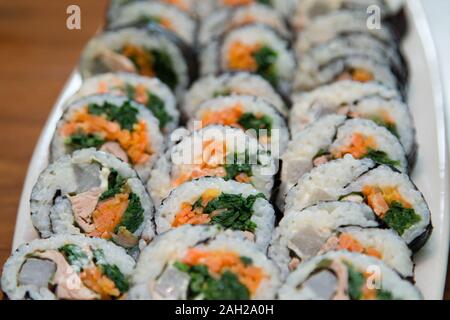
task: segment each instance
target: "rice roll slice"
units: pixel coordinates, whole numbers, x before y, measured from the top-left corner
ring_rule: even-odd
[[[155,218],[157,233],[161,234],[171,229],[178,228],[184,225],[217,225],[226,230],[233,230],[243,233],[249,240],[254,241],[259,248],[265,252],[269,243],[274,226],[275,220],[274,210],[271,204],[266,200],[265,196],[250,185],[216,178],[201,178],[184,184],[173,190],[158,209]]]
[[[316,168],[299,179],[298,183],[290,190],[286,198],[286,211],[300,210],[323,201],[336,200],[364,203],[371,207],[379,220],[384,226],[397,232],[414,252],[418,251],[427,241],[432,232],[431,215],[427,204],[423,196],[406,174],[401,173],[390,167],[383,165],[377,165],[369,159],[357,160],[348,154],[345,158],[327,163]]]
[[[311,70],[300,62],[299,66],[297,70],[294,82],[294,91],[303,92],[313,90],[324,85],[330,84],[345,80],[349,80],[364,83],[376,82],[397,90],[404,91],[404,83],[399,81],[396,77],[387,61],[382,62],[378,62],[366,56],[360,55],[350,55],[332,60],[316,69]]]
[[[260,145],[256,139],[246,134],[242,130],[230,127],[218,126],[210,126],[182,137],[179,142],[170,148],[165,154],[160,157],[156,163],[147,186],[156,206],[160,205],[161,201],[168,196],[171,190],[186,182],[204,177],[216,177],[250,184],[269,199],[274,183],[274,178],[278,169],[272,156]]]
[[[95,37],[89,41],[82,54],[80,68],[83,78],[88,78],[100,74],[112,72],[127,72],[149,77],[157,77],[179,96],[181,96],[195,74],[195,62],[190,49],[172,37],[162,29],[154,28],[141,29],[129,27],[118,30],[107,31]]]
[[[2,291],[12,300],[53,300],[57,299],[66,300],[95,300],[100,299],[111,300],[122,299],[127,293],[130,286],[130,278],[134,270],[135,262],[123,249],[106,240],[70,235],[58,235],[50,238],[35,240],[27,244],[21,245],[8,259],[4,266],[1,281]]]
[[[284,37],[289,39],[290,35],[283,18],[279,13],[262,4],[255,3],[250,5],[223,9],[215,11],[212,14],[205,18],[200,27],[199,34],[199,44],[204,45],[228,32],[233,29],[239,27],[249,24],[256,23],[267,25],[280,33]]]
[[[358,159],[368,158],[379,164],[390,165],[403,172],[408,173],[408,165],[404,149],[396,137],[384,127],[379,126],[370,120],[360,119],[347,120],[345,116],[337,115],[329,115],[321,118],[295,135],[289,144],[287,150],[281,157],[283,164],[281,176],[281,192],[279,196],[283,197],[286,193],[301,177],[312,169],[335,159],[339,159],[349,154]]]
[[[152,299],[175,300],[247,300],[274,299],[279,285],[278,269],[254,244],[237,235],[227,232],[221,234],[217,228],[201,226],[184,226],[165,233],[159,237],[143,251],[137,264],[136,270],[133,276],[133,286],[129,292],[129,299],[146,300]]]
[[[298,34],[295,45],[295,51],[299,57],[315,47],[323,44],[342,36],[350,37],[354,35],[364,34],[373,38],[393,48],[397,47],[395,35],[393,33],[388,24],[383,24],[383,28],[367,28],[367,14],[349,11],[334,11],[325,15],[321,15],[313,20]]]
[[[133,166],[143,181],[147,181],[152,167],[157,158],[164,150],[164,138],[159,128],[159,122],[155,117],[146,107],[124,97],[103,94],[90,96],[77,100],[68,106],[57,125],[51,146],[51,157],[53,161],[76,150],[87,148],[93,148],[110,153]]]
[[[212,125],[221,125],[230,126],[242,129],[249,134],[258,138],[260,144],[264,146],[276,159],[285,150],[289,141],[289,131],[284,118],[278,113],[276,109],[265,100],[261,98],[253,96],[236,95],[238,96],[232,96],[218,97],[204,102],[192,116],[188,124],[188,128],[193,129],[199,126],[204,127]]]
[[[174,33],[191,47],[195,45],[196,22],[193,17],[175,6],[161,2],[154,1],[148,2],[138,2],[132,2],[122,7],[118,12],[117,17],[108,24],[108,28],[113,29],[128,26],[137,26],[149,23],[154,23]]]
[[[316,257],[302,264],[290,274],[278,293],[279,299],[286,300],[381,300],[419,300],[423,299],[419,290],[409,281],[401,278],[398,273],[393,270],[380,260],[366,255],[344,251],[335,251]]]
[[[283,116],[287,116],[289,111],[281,96],[275,90],[265,79],[258,75],[245,72],[239,72],[235,73],[225,73],[218,76],[211,75],[201,78],[195,82],[187,92],[184,98],[184,102],[182,106],[183,112],[186,116],[190,116],[196,112],[201,104],[206,101],[220,96],[237,95],[242,95],[257,96],[266,100],[278,110]]]
[[[238,8],[255,5],[257,4],[266,6],[269,9],[274,10],[285,16],[290,15],[295,4],[296,0],[200,0],[201,4],[199,9],[202,13],[202,17],[206,17],[221,9],[227,9]]]
[[[398,92],[380,84],[368,83],[362,83],[350,81],[342,81],[326,86],[321,87],[308,93],[293,95],[293,104],[290,116],[290,129],[292,134],[295,135],[306,128],[309,124],[313,123],[323,116],[329,114],[339,114],[346,115],[351,118],[362,118],[371,120],[381,126],[385,127],[400,140],[404,148],[411,163],[413,163],[417,147],[415,136],[415,130],[413,120],[411,114],[407,105],[402,102]]]
[[[84,149],[76,152],[71,156],[65,156],[53,163],[40,174],[36,183],[32,189],[30,203],[31,217],[33,224],[43,239],[56,234],[83,234],[91,237],[111,240],[125,248],[130,249],[136,249],[141,238],[146,243],[154,237],[154,227],[152,221],[154,213],[153,204],[142,182],[138,178],[134,170],[127,164],[109,154],[91,149]]]
[[[257,24],[251,24],[233,30],[224,35],[221,39],[210,42],[202,51],[200,57],[202,75],[217,74],[224,72],[233,72],[244,71],[259,74],[275,87],[285,94],[288,94],[291,90],[295,67],[295,59],[289,47],[288,41],[284,39],[275,31],[268,26]]]
[[[350,202],[325,202],[299,211],[291,211],[285,214],[275,232],[269,251],[269,255],[278,265],[280,269],[286,275],[300,264],[318,255],[331,251],[345,250],[375,257],[382,260],[389,266],[397,271],[404,277],[413,278],[412,253],[402,238],[393,230],[377,228],[378,223],[372,210],[367,205]]]
[[[293,28],[298,31],[303,29],[309,25],[314,19],[332,12],[344,10],[356,13],[366,13],[371,8],[376,7],[383,18],[387,17],[394,14],[394,9],[384,0],[303,0],[301,1],[297,1],[294,11],[295,12],[291,21]]]
[[[174,95],[169,88],[169,87],[156,78],[150,78],[127,73],[108,73],[89,78],[84,81],[81,87],[72,100],[82,98],[90,95],[101,94],[110,94],[120,96],[126,96],[130,99],[135,101],[140,104],[146,106],[158,120],[161,131],[166,134],[171,132],[178,127],[180,117],[180,113],[177,108],[177,101]]]

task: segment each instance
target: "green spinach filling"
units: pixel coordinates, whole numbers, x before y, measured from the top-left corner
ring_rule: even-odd
[[[64,144],[69,146],[73,148],[73,149],[77,149],[92,148],[92,147],[97,148],[101,147],[106,141],[100,135],[96,134],[86,134],[80,131],[73,134],[65,139]]]
[[[421,221],[421,217],[416,213],[414,209],[410,208],[405,208],[401,203],[397,202],[393,202],[390,206],[389,210],[386,213],[383,220],[388,226],[396,231],[401,235],[403,235],[405,231],[411,227],[415,224]]]
[[[178,77],[174,70],[173,63],[171,57],[166,53],[162,51],[156,50],[151,50],[150,53],[153,59],[153,66],[156,76],[173,90],[175,90],[179,82]]]
[[[217,278],[212,276],[205,265],[190,266],[180,262],[175,262],[174,266],[179,270],[188,274],[190,278],[188,289],[187,298],[191,300],[202,298],[206,300],[248,300],[250,297],[250,293],[247,287],[243,285],[235,274],[229,271],[226,271]]]
[[[394,135],[398,138],[400,137],[398,132],[397,127],[395,123],[391,123],[386,121],[381,117],[377,116],[372,116],[367,119],[369,119],[376,123],[378,125],[384,127],[388,130]]]
[[[238,122],[242,127],[246,130],[252,129],[256,131],[257,136],[259,139],[260,132],[258,131],[263,129],[267,130],[267,136],[271,137],[272,124],[272,120],[269,116],[265,115],[258,117],[255,114],[251,113],[244,113],[240,118]]]
[[[276,62],[278,55],[274,50],[267,46],[263,46],[263,47],[253,53],[253,58],[255,59],[257,66],[256,72],[268,81],[274,86],[276,87],[278,82],[277,75],[276,66]]]
[[[375,163],[391,166],[396,167],[400,166],[400,161],[392,160],[389,157],[386,152],[382,151],[376,150],[369,148],[366,154],[363,158],[368,158],[372,159]]]
[[[257,226],[251,219],[253,214],[253,206],[257,199],[261,198],[265,198],[263,194],[251,195],[245,198],[240,194],[232,194],[222,193],[219,197],[209,202],[206,207],[202,207],[202,200],[201,198],[193,204],[193,209],[202,208],[203,213],[208,214],[219,212],[218,214],[213,216],[211,220],[212,223],[217,224],[225,228],[229,228],[235,230],[254,232]]]
[[[363,299],[363,288],[367,285],[367,281],[365,276],[350,264],[346,262],[348,277],[348,293],[349,297],[353,300],[359,300]],[[391,300],[394,298],[390,292],[379,289],[373,289],[376,290],[376,300]]]
[[[113,281],[116,287],[120,292],[122,294],[129,290],[129,282],[128,280],[116,265],[108,264],[106,261],[103,250],[98,249],[93,252],[94,257],[94,261],[100,269],[104,275],[106,275],[109,279]]]
[[[71,244],[67,244],[59,248],[59,252],[64,255],[69,264],[73,267],[75,271],[80,272],[85,266],[89,264],[90,260],[86,253],[82,250],[82,248],[77,245]]]

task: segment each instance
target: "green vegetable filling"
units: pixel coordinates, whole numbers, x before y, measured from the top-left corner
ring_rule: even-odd
[[[132,106],[130,101],[125,101],[120,107],[116,105],[106,102],[102,105],[94,104],[90,104],[88,107],[88,112],[93,115],[100,116],[105,116],[110,121],[118,122],[122,129],[132,131],[134,125],[139,122],[137,117],[138,113],[138,110]]]
[[[74,149],[94,148],[98,148],[104,144],[105,140],[100,135],[96,134],[86,134],[82,132],[78,132],[74,134],[73,134],[69,137],[68,137],[64,140],[65,145],[72,147]]]
[[[153,58],[153,65],[154,71],[156,75],[160,80],[166,84],[173,90],[175,89],[178,84],[178,77],[174,70],[172,60],[170,56],[166,53],[161,51],[155,50],[151,50],[150,52]]]
[[[403,235],[405,231],[411,227],[415,224],[421,221],[421,217],[411,208],[405,208],[401,203],[397,202],[393,202],[385,215],[383,219],[388,226],[396,231],[401,235]]]
[[[89,264],[90,261],[89,258],[82,248],[77,245],[73,244],[67,244],[59,248],[59,252],[63,254],[68,262],[74,269],[75,271],[80,272],[85,266]]]
[[[107,264],[104,254],[103,250],[98,249],[94,251],[94,261],[99,268],[101,269],[102,273],[115,283],[116,288],[120,291],[121,294],[125,293],[129,288],[129,283],[127,279],[116,265]]]
[[[108,177],[108,190],[103,193],[98,200],[102,201],[113,197],[117,194],[122,193],[126,180],[125,178],[121,177],[115,169],[111,169],[111,171]]]
[[[247,151],[245,155],[243,155],[244,161],[238,161],[242,159],[241,158],[238,154],[234,154],[233,159],[227,159],[226,163],[224,166],[224,168],[227,174],[224,178],[226,181],[230,180],[234,180],[239,174],[243,173],[247,175],[248,177],[252,177],[253,176],[252,167],[249,163],[250,161],[249,156]],[[238,163],[240,162],[245,162],[243,163]]]
[[[190,301],[200,297],[206,300],[248,300],[250,297],[250,293],[247,287],[243,285],[235,274],[229,271],[226,271],[218,278],[211,276],[206,265],[189,266],[181,262],[177,262],[173,265],[181,271],[189,274],[190,279],[187,297]]]
[[[208,203],[203,212],[207,214],[211,214],[214,212],[221,212],[212,218],[212,222],[221,226],[235,230],[247,231],[254,232],[257,226],[251,219],[253,212],[253,206],[256,200],[260,198],[264,198],[264,194],[251,195],[245,198],[241,195],[222,193],[220,196]]]
[[[252,113],[244,113],[240,118],[238,122],[242,127],[246,130],[252,129],[256,131],[258,139],[260,134],[259,130],[263,129],[267,129],[267,134],[270,138],[271,134],[272,126],[272,120],[269,116],[265,115],[261,117],[257,117]]]
[[[386,121],[382,118],[377,116],[372,116],[368,118],[378,125],[386,128],[387,129],[394,135],[398,138],[399,138],[399,135],[396,124],[394,123],[390,123]]]
[[[265,46],[253,53],[253,58],[255,59],[257,66],[256,72],[270,82],[273,86],[277,86],[277,81],[276,62],[278,54],[272,49],[269,47]]]
[[[367,282],[366,278],[364,274],[355,269],[350,263],[346,263],[348,276],[348,293],[349,297],[353,300],[359,300],[363,299],[363,289]],[[391,300],[394,298],[390,292],[380,289],[373,289],[376,290],[376,300]]]
[[[120,224],[116,226],[115,230],[117,231],[120,227],[125,227],[128,231],[132,233],[136,231],[140,227],[144,220],[144,210],[141,205],[139,197],[135,193],[131,193],[129,197],[129,204],[127,208],[122,217]]]
[[[401,165],[400,161],[392,160],[389,157],[386,152],[382,151],[375,150],[371,148],[368,148],[367,153],[364,157],[364,158],[368,158],[372,159],[376,163],[390,166],[397,167]]]

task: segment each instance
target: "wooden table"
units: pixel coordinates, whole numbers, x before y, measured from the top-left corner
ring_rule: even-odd
[[[9,255],[14,228],[17,208],[25,175],[35,144],[50,111],[67,78],[78,60],[83,46],[102,24],[107,0],[41,0],[37,1],[25,0],[0,0],[0,96],[1,100],[0,115],[0,209],[0,268]],[[81,7],[82,30],[67,30],[66,25],[66,8],[72,4],[77,4]],[[450,280],[447,280],[446,298],[450,299]]]

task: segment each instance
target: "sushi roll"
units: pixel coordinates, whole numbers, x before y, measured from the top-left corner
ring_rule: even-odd
[[[294,91],[301,92],[310,91],[315,89],[324,85],[330,84],[345,80],[350,80],[363,83],[377,82],[394,89],[404,92],[403,84],[398,81],[387,62],[378,62],[365,55],[349,55],[329,61],[323,65],[317,67],[306,66],[311,59],[307,56],[305,63],[300,62],[299,66],[297,70],[294,82]]]
[[[199,7],[203,6],[202,12],[202,16],[205,17],[211,14],[219,9],[228,8],[236,8],[258,4],[263,5],[272,10],[275,10],[281,14],[285,16],[290,15],[295,4],[296,0],[196,0],[202,3]]]
[[[406,242],[413,251],[418,251],[426,242],[432,232],[431,216],[428,206],[423,196],[406,174],[402,174],[391,167],[383,165],[377,165],[370,159],[358,160],[354,159],[351,155],[347,155],[345,158],[327,163],[316,168],[299,179],[298,183],[290,190],[286,198],[286,211],[300,210],[323,201],[331,200],[352,201],[359,203],[364,203],[371,207],[379,220],[383,225],[396,231]]]
[[[358,119],[346,120],[346,116],[338,115],[330,115],[321,118],[293,137],[286,152],[282,156],[283,165],[281,177],[281,197],[285,194],[301,177],[312,169],[334,159],[339,159],[350,153],[356,159],[368,158],[379,164],[390,165],[403,172],[408,173],[408,163],[402,146],[396,137],[385,128],[377,125],[372,120]]]
[[[188,128],[193,129],[199,125],[202,127],[213,125],[222,125],[240,128],[250,134],[258,138],[259,142],[276,158],[285,150],[289,141],[289,131],[286,123],[283,117],[278,113],[276,109],[265,100],[258,97],[250,96],[225,96],[206,101],[200,105],[197,111],[191,118],[188,124]]]
[[[350,37],[354,35],[364,34],[374,38],[380,42],[397,49],[396,38],[389,26],[385,25],[381,28],[367,28],[367,14],[349,11],[335,11],[318,17],[314,20],[298,34],[295,46],[296,53],[300,57],[314,47],[321,45],[335,39],[343,36]]]
[[[69,105],[58,124],[51,145],[51,160],[54,161],[67,154],[71,154],[75,150],[92,147],[112,154],[125,162],[132,164],[142,180],[147,182],[152,167],[157,158],[164,150],[164,139],[159,127],[159,122],[146,107],[124,97],[119,97],[105,94],[89,96],[76,101]]]
[[[275,221],[274,209],[266,199],[264,195],[248,184],[244,184],[233,181],[228,181],[218,178],[203,178],[187,182],[172,191],[159,208],[156,213],[155,221],[158,235],[171,229],[180,227],[184,225],[217,225],[227,230],[233,230],[243,233],[249,240],[254,241],[261,251],[266,252],[273,230]]]
[[[251,184],[269,200],[274,183],[274,178],[278,169],[272,156],[259,144],[257,140],[239,129],[221,126],[210,126],[183,137],[162,156],[157,160],[147,186],[157,208],[162,200],[168,196],[171,190],[186,182],[204,177],[216,177]]]
[[[115,30],[107,31],[91,39],[82,53],[80,68],[83,78],[88,78],[98,74],[113,72],[128,72],[150,77],[157,77],[174,91],[177,96],[181,96],[195,75],[195,60],[189,48],[172,37],[168,32],[161,28],[148,26],[145,30],[131,27]]]
[[[129,298],[139,300],[149,299],[180,300],[225,300],[274,299],[279,285],[278,270],[272,262],[252,243],[239,236],[232,233],[219,233],[218,228],[199,226],[185,226],[170,231],[160,236],[145,249],[141,255],[132,279],[133,285],[129,292]]]
[[[254,23],[264,24],[274,29],[285,38],[289,38],[290,34],[287,28],[283,17],[277,12],[264,5],[255,3],[247,6],[243,6],[218,10],[214,12],[203,20],[199,33],[199,44],[204,45],[235,28]]]
[[[226,72],[246,71],[258,74],[270,82],[272,86],[278,89],[285,94],[290,93],[296,63],[293,55],[289,47],[288,41],[282,38],[276,31],[265,25],[255,24],[250,24],[233,30],[227,33],[218,40],[210,42],[202,51],[200,57],[202,75],[215,74]]]
[[[31,217],[33,224],[44,239],[56,234],[84,234],[92,237],[108,239],[128,249],[135,249],[141,239],[146,243],[154,237],[154,228],[153,224],[154,208],[145,187],[132,168],[109,154],[91,149],[84,149],[74,153],[72,157],[64,156],[52,164],[40,174],[38,179],[32,190],[30,202]]]
[[[146,2],[135,1],[123,6],[118,13],[116,18],[109,23],[108,28],[113,29],[133,25],[137,26],[149,23],[155,23],[175,34],[190,46],[195,46],[196,20],[187,13],[176,7],[165,3],[156,1]]]
[[[343,81],[330,85],[321,87],[308,93],[293,95],[293,104],[290,116],[290,129],[292,134],[295,135],[323,116],[330,113],[346,115],[351,118],[362,118],[371,120],[381,126],[385,127],[400,140],[408,157],[410,163],[414,163],[414,158],[417,147],[415,136],[415,130],[413,120],[407,104],[403,103],[397,91],[386,87],[380,84],[366,83],[367,84],[349,81]]]
[[[412,253],[402,238],[394,230],[376,228],[378,223],[372,210],[367,205],[350,202],[323,202],[298,212],[294,211],[287,212],[276,229],[269,251],[269,257],[277,263],[282,273],[286,275],[300,264],[318,255],[331,251],[346,250],[371,256],[382,260],[392,268],[400,273],[404,277],[413,278]]]
[[[289,111],[281,96],[277,93],[267,80],[258,75],[244,72],[238,72],[236,73],[226,73],[219,76],[209,75],[197,80],[187,92],[184,98],[184,102],[182,106],[183,112],[186,116],[192,115],[197,111],[199,106],[204,102],[220,96],[237,95],[242,95],[257,96],[266,100],[278,110],[283,116],[287,116]]]
[[[378,82],[393,88],[397,88],[403,92],[406,90],[406,86],[408,74],[406,65],[400,53],[395,46],[389,45],[373,37],[366,33],[343,35],[320,44],[311,48],[305,52],[298,52],[298,65],[294,88],[298,91],[308,91],[324,84],[331,83],[348,79],[364,83],[369,82]]]
[[[401,278],[397,273],[380,260],[366,255],[341,251],[335,251],[316,257],[301,265],[289,275],[285,283],[278,292],[279,299],[302,300],[419,300],[423,299],[419,290],[410,282]]]
[[[35,240],[27,244],[23,244],[12,254],[4,265],[1,280],[1,288],[11,300],[52,300],[56,299],[67,300],[73,300],[122,299],[127,293],[130,286],[130,279],[135,266],[135,261],[121,248],[106,240],[70,235],[58,235],[50,238]]]
[[[127,73],[109,73],[92,77],[84,81],[80,89],[75,95],[72,101],[91,95],[98,94],[109,94],[121,96],[126,96],[130,99],[135,101],[140,104],[145,105],[159,121],[159,126],[162,132],[166,134],[170,133],[179,125],[180,113],[177,108],[177,102],[175,97],[169,88],[157,78],[150,78]]]
[[[390,15],[394,14],[391,7],[389,7],[385,0],[300,0],[302,1],[297,1],[294,15],[291,21],[293,28],[298,31],[303,29],[311,23],[311,21],[320,16],[325,15],[331,12],[342,10],[359,13],[367,13],[369,8],[377,7],[382,17],[385,18]]]
[[[148,0],[144,2],[158,3],[170,5],[188,14],[194,18],[197,18],[197,11],[199,11],[198,0]],[[116,20],[120,14],[120,11],[125,7],[130,4],[142,1],[138,0],[111,0],[110,5],[108,11],[108,21],[110,22]]]

